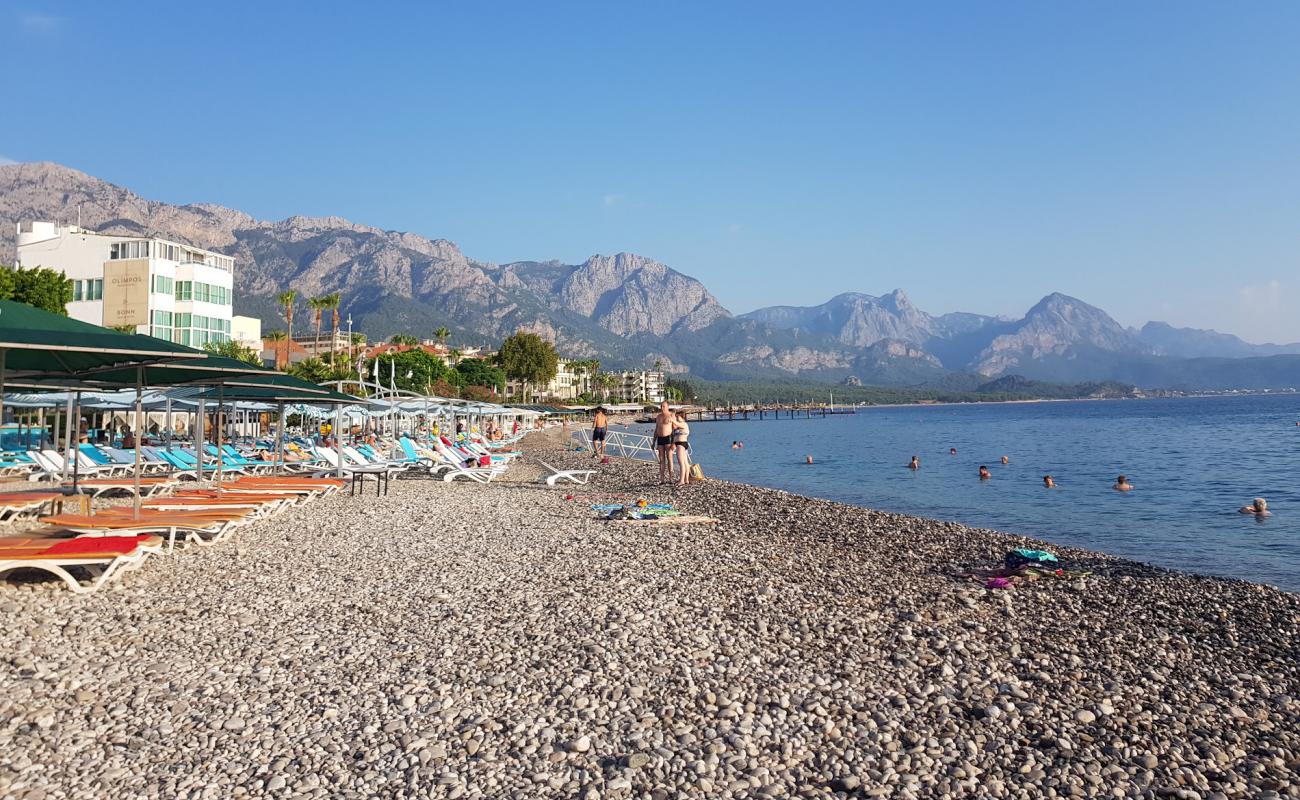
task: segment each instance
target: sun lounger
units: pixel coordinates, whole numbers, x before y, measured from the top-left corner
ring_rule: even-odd
[[[0,522],[11,522],[38,513],[49,504],[65,497],[61,493],[45,492],[13,492],[11,493],[0,493]]]
[[[389,475],[406,471],[410,465],[364,464],[350,464],[345,462],[342,466],[343,475],[369,474],[374,475]],[[321,471],[328,474],[337,470],[339,465],[339,455],[331,448],[317,446],[316,451],[329,465]]]
[[[104,536],[122,532],[157,533],[167,536],[167,552],[173,551],[177,539],[202,546],[210,545],[221,539],[240,522],[247,521],[248,515],[238,513],[234,510],[223,514],[201,513],[157,512],[141,510],[139,518],[135,518],[131,508],[124,508],[120,514],[109,509],[92,516],[65,514],[43,517],[39,520],[57,530],[63,530],[87,536]]]
[[[87,593],[96,591],[110,581],[120,572],[137,568],[149,554],[162,551],[162,539],[151,535],[127,535],[123,536],[85,537],[62,539],[30,540],[26,543],[9,546],[0,541],[0,574],[23,569],[40,570],[59,578],[75,593]],[[68,570],[78,568],[89,573],[92,581],[85,586]]]
[[[554,487],[558,481],[563,480],[582,485],[586,485],[592,475],[596,474],[597,470],[560,470],[538,459],[539,464],[551,473],[541,478],[548,486]]]
[[[487,483],[504,473],[504,467],[490,467],[466,466],[465,461],[473,461],[477,463],[476,459],[462,459],[459,454],[448,449],[442,442],[436,441],[435,448],[443,462],[430,468],[430,475],[440,476],[444,482],[450,482],[458,478],[462,478],[482,483]]]
[[[239,492],[260,493],[278,493],[310,496],[332,494],[342,489],[347,483],[343,480],[332,478],[317,478],[302,476],[249,476],[240,478],[222,486],[223,493]]]
[[[243,493],[236,493],[231,495],[217,496],[192,496],[151,498],[142,502],[142,507],[154,510],[188,513],[220,512],[228,510],[250,510],[255,516],[264,517],[274,515],[295,502],[297,498],[281,495],[268,497]]]
[[[98,497],[103,494],[114,491],[120,491],[134,496],[135,490],[135,484],[133,476],[106,478],[91,478],[77,481],[78,490],[91,494],[92,498]],[[165,492],[179,485],[179,480],[175,478],[153,476],[140,478],[140,497],[148,497]],[[69,481],[65,486],[72,487]]]

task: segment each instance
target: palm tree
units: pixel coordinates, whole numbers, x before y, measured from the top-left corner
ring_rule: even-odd
[[[340,323],[340,318],[341,296],[339,292],[334,292],[327,295],[323,298],[325,305],[323,306],[331,311],[332,319],[331,360],[336,357],[336,346]]]
[[[434,331],[434,335],[440,344],[444,344],[451,334],[450,330],[444,326],[440,326]]]
[[[286,366],[290,358],[292,343],[292,330],[295,306],[297,297],[297,290],[290,289],[277,294],[277,300],[283,311],[287,327],[286,333],[285,358]]]
[[[308,305],[314,312],[315,335],[313,353],[313,357],[319,358],[319,341],[323,320],[323,313],[326,307],[325,300],[325,296],[309,298]]]
[[[452,362],[452,366],[456,366],[464,353],[459,349],[451,349],[448,353],[449,360]]]
[[[286,358],[282,364],[280,357],[280,348],[278,343],[287,340],[287,335],[285,331],[277,330],[273,330],[266,333],[264,338],[277,344],[274,346],[276,369],[283,370],[287,365],[288,354],[286,349]]]

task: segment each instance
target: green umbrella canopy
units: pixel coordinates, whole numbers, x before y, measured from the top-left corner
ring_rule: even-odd
[[[285,402],[324,405],[368,405],[366,400],[312,385],[316,391],[309,392],[288,388],[260,387],[249,385],[243,386],[226,386],[219,390],[214,387],[197,394],[186,396],[186,400],[191,401],[200,399],[234,401]]]
[[[182,358],[202,359],[205,354],[187,347],[144,335],[122,333],[16,302],[0,300],[0,351],[4,352],[6,373],[10,375],[65,375],[93,369]]]
[[[223,383],[229,385],[240,385],[246,383],[257,386],[265,386],[268,380],[281,378],[296,380],[270,369],[227,357],[209,355],[203,358],[189,358],[146,365],[87,371],[76,378],[84,385],[98,387],[132,387],[136,385],[138,372],[142,371],[140,378],[143,385],[153,387],[203,383]]]

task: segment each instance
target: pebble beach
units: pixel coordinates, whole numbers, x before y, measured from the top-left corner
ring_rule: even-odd
[[[474,798],[1087,797],[1300,798],[1300,596],[1252,583],[1190,575],[987,530],[887,513],[715,480],[679,489],[655,485],[655,465],[627,460],[598,466],[552,433],[528,437],[525,460],[492,485],[394,479],[389,496],[328,497],[243,529],[229,542],[155,559],[102,592],[80,597],[49,581],[0,582],[0,798],[467,797]],[[992,592],[969,574],[997,567],[1008,549],[1045,546],[1087,576],[1035,581]],[[640,525],[599,520],[589,505],[610,498],[664,502],[719,521],[708,525]],[[551,464],[601,470],[590,485],[550,489],[537,483],[537,456]]]

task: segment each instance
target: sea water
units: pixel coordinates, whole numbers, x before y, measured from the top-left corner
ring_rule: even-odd
[[[1254,396],[859,408],[856,414],[818,418],[691,423],[692,452],[708,475],[886,510],[1013,532],[1183,570],[1266,583],[1300,592],[1300,419],[1300,394]],[[1237,511],[1257,496],[1266,497],[1272,516],[1260,520]],[[1126,494],[1110,489],[1121,472],[1136,488]],[[1052,474],[1059,488],[1044,489],[1043,475]],[[978,466],[987,465],[992,479],[978,479]],[[920,470],[906,468],[913,454],[920,458]],[[744,449],[731,449],[732,441],[743,441]]]

